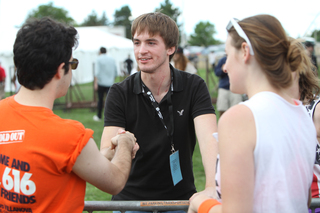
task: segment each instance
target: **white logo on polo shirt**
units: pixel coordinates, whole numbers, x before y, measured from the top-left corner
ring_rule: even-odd
[[[180,110],[182,111],[177,111],[179,114],[179,116],[182,116],[184,111],[184,109]]]

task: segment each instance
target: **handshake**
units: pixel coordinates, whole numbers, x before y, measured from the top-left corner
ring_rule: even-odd
[[[120,149],[129,150],[131,153],[131,158],[134,159],[138,150],[139,150],[139,146],[134,135],[131,133],[122,129],[119,129],[117,135],[112,138],[111,139],[111,145],[107,147],[101,147],[101,151],[100,151],[105,157],[111,161],[114,157],[115,153]]]
[[[137,151],[139,150],[139,146],[137,142],[136,143],[136,139],[133,134],[127,131],[120,129],[119,128],[118,134],[119,135],[117,135],[111,139],[111,150],[115,150],[119,145],[123,143],[125,145],[123,146],[128,146],[132,152],[132,159],[134,159]]]

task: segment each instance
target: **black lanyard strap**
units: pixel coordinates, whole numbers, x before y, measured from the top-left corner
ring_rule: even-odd
[[[163,116],[160,110],[159,104],[156,101],[152,93],[144,83],[142,81],[142,92],[145,97],[151,101],[151,103],[155,110],[163,125],[166,130],[167,134],[168,139],[169,138],[171,145],[171,152],[173,153],[175,152],[173,140],[174,127],[173,110],[172,100],[171,97],[173,93],[173,75],[171,71],[171,81],[170,90],[167,94],[167,99],[169,110],[170,124],[172,124],[168,126],[165,124]]]

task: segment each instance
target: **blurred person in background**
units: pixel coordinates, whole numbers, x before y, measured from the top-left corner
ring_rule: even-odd
[[[228,74],[225,69],[225,65],[227,58],[225,55],[224,57],[220,59],[215,69],[214,70],[215,74],[219,77],[219,85],[217,99],[216,107],[219,112],[219,115],[222,116],[225,111],[231,107],[239,103],[243,100],[243,96],[241,94],[237,94],[230,91],[230,85],[229,78]]]
[[[133,67],[131,66],[133,66],[133,62],[130,57],[130,54],[129,54],[127,59],[125,61],[126,66],[128,75],[131,75],[131,72]]]
[[[94,78],[94,88],[96,92],[97,90],[98,96],[97,113],[98,114],[93,116],[93,120],[96,121],[101,121],[102,116],[102,112],[104,104],[104,97],[107,95],[110,88],[112,86],[117,75],[118,74],[115,60],[111,57],[107,55],[107,50],[105,47],[101,47],[100,50],[99,55],[96,61],[96,70]]]
[[[5,70],[1,65],[1,59],[0,62],[0,100],[4,98],[5,96],[5,83],[6,75]]]
[[[316,67],[316,73],[318,76],[318,68],[317,59],[314,53],[314,46],[315,46],[314,42],[308,41],[305,42],[305,47],[307,51],[307,53],[311,59],[312,64]]]
[[[192,74],[197,74],[197,70],[194,66],[188,59],[184,54],[183,52],[183,48],[182,47],[178,47],[176,52],[172,59],[172,64],[175,68],[180,70],[185,71]]]
[[[216,55],[214,51],[215,50],[211,50],[209,54],[208,55],[208,61],[211,66],[213,71],[215,70],[215,67]]]

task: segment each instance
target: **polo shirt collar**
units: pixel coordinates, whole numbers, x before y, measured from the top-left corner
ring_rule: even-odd
[[[170,70],[174,71],[173,72],[173,91],[175,92],[182,91],[183,89],[183,85],[181,73],[170,64]],[[142,93],[142,84],[141,75],[141,71],[134,76],[134,80],[133,91],[135,94],[139,94]]]

